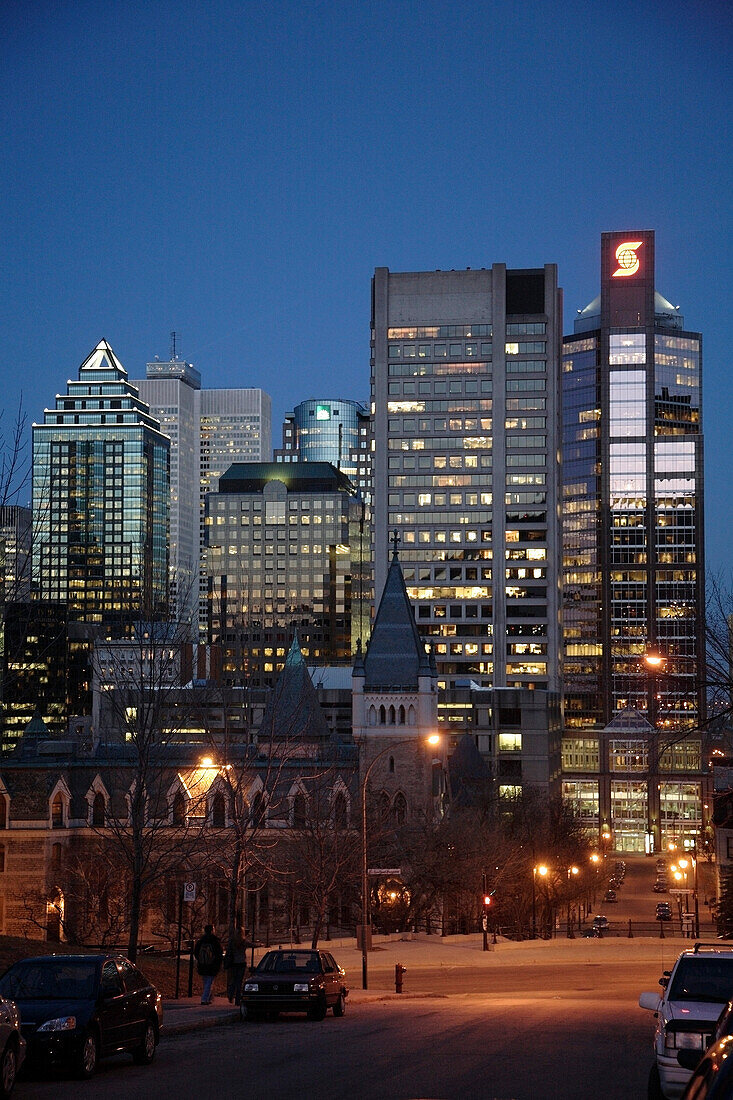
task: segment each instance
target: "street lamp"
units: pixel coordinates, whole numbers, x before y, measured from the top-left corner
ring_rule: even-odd
[[[533,866],[532,893],[532,939],[537,939],[536,908],[536,878],[538,874],[544,879],[547,875],[550,869],[544,864]]]
[[[404,738],[389,743],[374,756],[366,769],[361,785],[362,835],[362,949],[362,988],[366,990],[368,986],[368,949],[371,936],[371,917],[368,878],[367,831],[367,784],[373,768],[380,759],[388,752],[399,746],[420,744],[417,738]],[[441,739],[438,734],[433,734],[425,738],[425,743],[431,746],[440,745]]]

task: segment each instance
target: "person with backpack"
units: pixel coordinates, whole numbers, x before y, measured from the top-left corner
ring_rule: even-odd
[[[204,929],[204,935],[195,943],[194,954],[197,964],[197,970],[203,979],[203,985],[201,1001],[202,1005],[212,1004],[212,988],[214,980],[222,965],[223,952],[221,942],[215,934],[212,924],[207,924]]]

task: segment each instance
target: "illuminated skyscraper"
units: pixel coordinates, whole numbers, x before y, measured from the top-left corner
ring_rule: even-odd
[[[563,361],[563,490],[565,682],[564,790],[594,828],[612,830],[614,846],[638,851],[680,836],[691,839],[701,828],[700,731],[706,703],[700,685],[704,666],[703,469],[701,410],[701,334],[686,330],[679,309],[655,291],[654,232],[603,233],[601,243],[601,295],[578,313],[573,335],[565,337]],[[643,659],[652,651],[662,659],[654,670]]]
[[[206,498],[207,567],[210,587],[211,640],[222,648],[224,677],[227,682],[272,685],[285,661],[294,630],[298,632],[303,653],[311,664],[349,664],[359,639],[367,637],[368,609],[360,572],[368,567],[369,529],[363,527],[361,503],[349,479],[327,462],[295,463],[233,463]]]
[[[101,341],[79,368],[78,381],[68,381],[66,395],[57,395],[54,409],[45,410],[43,424],[33,424],[33,594],[39,599],[67,604],[69,619],[91,623],[126,623],[134,616],[159,617],[167,612],[169,476],[169,442],[106,340]]]
[[[559,689],[560,599],[559,576],[559,355],[561,336],[561,298],[555,264],[536,269],[509,270],[497,263],[491,269],[402,273],[377,268],[372,289],[372,410],[374,423],[373,500],[375,595],[378,602],[388,569],[390,532],[396,531],[407,592],[416,607],[417,629],[434,647],[440,686],[451,688],[468,678],[481,686]],[[451,717],[460,729],[462,716],[458,710]]]

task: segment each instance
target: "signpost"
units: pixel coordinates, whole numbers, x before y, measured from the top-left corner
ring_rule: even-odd
[[[175,998],[179,999],[182,926],[183,902],[192,903],[196,900],[196,882],[185,882],[179,894],[178,917],[177,954]],[[192,978],[193,954],[191,953],[189,968],[189,997],[192,993]]]

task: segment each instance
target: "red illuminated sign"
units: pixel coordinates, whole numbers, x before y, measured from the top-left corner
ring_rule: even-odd
[[[637,250],[642,246],[643,241],[638,240],[636,241],[625,241],[618,245],[615,252],[615,258],[618,265],[618,269],[612,272],[612,277],[617,278],[625,278],[633,276],[637,274],[640,268],[640,260],[637,254]]]

